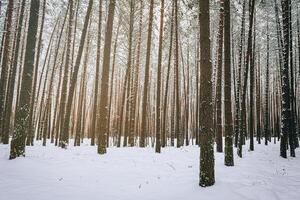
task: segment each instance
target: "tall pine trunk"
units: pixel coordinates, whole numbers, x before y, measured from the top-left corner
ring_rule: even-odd
[[[230,0],[225,0],[224,5],[224,15],[225,13],[224,23],[225,27],[224,28],[224,61],[225,59],[224,68],[224,85],[225,87],[224,92],[225,104],[224,102],[225,110],[224,108],[225,116],[225,126],[224,124],[225,130],[224,129],[225,138],[225,165],[228,166],[233,166],[234,164],[233,149],[233,130],[232,113],[231,92],[232,85],[231,82],[232,79],[231,74],[231,31],[230,4]]]
[[[157,78],[157,82],[156,101],[156,115],[157,113],[156,120],[156,145],[155,151],[156,153],[160,153],[161,151],[161,77],[162,53],[162,44],[163,40],[164,14],[164,0],[161,0],[160,21],[160,25],[159,42],[158,59]]]
[[[69,74],[69,70],[70,70],[72,65],[71,60],[71,49],[73,28],[74,8],[74,2],[73,0],[69,0],[69,20],[68,27],[67,44],[65,65],[64,69],[62,87],[61,93],[60,112],[60,124],[61,128],[60,131],[60,138],[59,145],[63,148],[67,148],[69,136],[69,133],[65,131],[69,128],[64,129],[64,125],[65,119],[66,118],[70,117],[66,115],[66,111],[67,93],[67,86]],[[69,124],[65,125],[69,127]]]
[[[36,52],[35,53],[36,47],[36,39],[38,27],[38,23],[40,2],[39,0],[31,0],[29,21],[26,48],[24,66],[21,86],[20,95],[20,99],[16,115],[16,124],[11,143],[10,158],[11,160],[20,156],[25,156],[25,146],[26,132],[29,127],[30,100],[32,92],[32,85],[33,77],[32,79],[34,68],[34,63]]]
[[[199,185],[203,187],[214,185],[215,181],[214,164],[215,166],[214,157],[214,142],[213,135],[214,137],[213,124],[213,116],[212,93],[212,70],[210,42],[210,11],[209,0],[202,0],[198,2],[200,7],[199,13],[200,29],[200,53],[201,57],[200,62],[200,109],[199,126],[201,127],[200,132],[200,180]]]
[[[83,55],[84,45],[86,41],[86,38],[88,30],[89,21],[91,16],[93,4],[94,0],[89,0],[89,2],[86,14],[83,28],[77,55],[75,63],[74,69],[70,83],[70,87],[69,91],[68,100],[66,106],[66,110],[63,123],[62,126],[62,147],[65,148],[68,143],[69,137],[69,127],[70,123],[71,111],[72,106],[74,97],[74,93],[78,77],[78,74],[82,56]]]
[[[97,48],[96,67],[96,71],[94,87],[95,90],[93,102],[93,111],[91,129],[91,145],[95,145],[96,130],[98,133],[97,124],[98,120],[99,122],[99,113],[97,112],[98,110],[98,104],[99,98],[98,100],[99,92],[99,83],[100,67],[101,45],[102,25],[102,4],[103,0],[100,0],[99,2],[98,25],[97,44]]]
[[[6,96],[7,92],[6,91],[7,87],[7,83],[9,72],[11,50],[12,30],[12,22],[13,12],[14,2],[13,0],[9,0],[8,2],[5,21],[5,27],[4,29],[2,41],[4,41],[3,50],[2,64],[1,68],[0,87],[0,134],[2,134],[2,141],[4,144],[8,144],[9,140],[9,132],[3,132],[4,117],[5,101]],[[1,58],[1,53],[0,56]]]
[[[18,23],[17,34],[15,39],[16,45],[15,49],[13,53],[13,62],[11,66],[12,67],[11,72],[11,79],[9,83],[8,88],[6,99],[5,114],[5,119],[6,119],[3,125],[3,130],[2,134],[3,134],[2,142],[7,144],[9,139],[10,126],[12,122],[12,118],[11,116],[13,105],[13,95],[14,95],[16,79],[17,69],[19,58],[21,40],[22,30],[23,30],[24,12],[25,8],[26,0],[22,0],[22,2],[19,16]]]
[[[106,152],[106,141],[107,133],[108,127],[107,129],[108,121],[107,123],[108,117],[108,84],[109,78],[110,60],[111,46],[112,34],[114,17],[115,9],[115,0],[110,0],[107,20],[106,27],[105,40],[104,49],[104,53],[102,69],[101,89],[100,102],[99,109],[100,117],[100,121],[98,122],[100,126],[98,138],[98,153],[101,154],[105,154]]]
[[[215,101],[216,99],[216,134],[215,132],[216,138],[216,142],[217,152],[223,152],[223,136],[222,115],[222,87],[223,59],[223,51],[224,21],[224,0],[220,1],[219,22],[218,45],[217,70],[217,79],[216,96]]]
[[[149,91],[149,86],[150,60],[151,49],[152,37],[153,16],[154,1],[155,0],[150,0],[149,20],[148,25],[148,34],[147,41],[146,60],[145,69],[144,86],[142,104],[142,109],[141,114],[142,112],[141,130],[141,134],[139,143],[140,147],[145,147],[145,141],[147,126],[147,122],[146,124],[147,118],[147,108]]]

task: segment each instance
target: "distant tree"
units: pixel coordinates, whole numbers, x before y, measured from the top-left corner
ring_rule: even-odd
[[[242,71],[242,64],[244,47],[245,27],[245,12],[246,0],[244,0],[243,3],[242,19],[240,35],[239,54],[238,58],[238,62],[237,77],[238,75],[237,81],[236,98],[235,107],[236,105],[235,124],[235,146],[238,147],[237,153],[241,158],[242,154],[242,146],[243,136],[242,127],[243,125],[241,120],[242,110],[241,105],[241,101],[242,91],[241,93],[242,87],[242,81],[241,77]]]
[[[249,13],[250,11],[249,18],[249,23],[248,38],[248,42],[246,54],[246,58],[243,81],[244,79],[244,81],[242,89],[242,94],[241,111],[244,111],[242,112],[241,113],[242,117],[241,118],[241,125],[240,123],[241,128],[240,132],[238,150],[238,156],[242,158],[242,144],[244,144],[244,140],[247,133],[247,122],[246,101],[248,84],[249,70],[250,64],[252,57],[253,37],[254,12],[255,4],[255,0],[251,0],[249,7]],[[250,142],[253,146],[253,137]]]
[[[132,60],[133,62],[133,52],[132,54],[133,48],[133,37],[134,25],[135,1],[131,0],[129,2],[130,11],[129,15],[128,40],[128,45],[127,66],[128,73],[128,77],[127,85],[123,85],[125,86],[127,91],[126,94],[126,114],[125,123],[124,142],[124,146],[127,146],[127,139],[128,137],[128,142],[130,146],[134,146],[134,132],[131,132],[130,127],[132,122],[131,121],[131,114],[134,115],[130,111],[133,105],[132,99],[133,101],[132,94],[133,86],[132,81],[134,77],[134,70]]]
[[[150,0],[149,18],[148,27],[147,47],[146,52],[146,58],[145,71],[145,75],[143,87],[144,87],[143,91],[142,108],[142,112],[141,110],[142,116],[141,127],[140,146],[141,147],[145,147],[146,128],[147,112],[147,108],[149,105],[147,107],[148,101],[149,91],[149,82],[150,62],[151,47],[152,39],[152,34],[153,18],[154,0]]]
[[[264,129],[265,145],[268,145],[268,141],[270,136],[270,123],[269,100],[270,102],[269,95],[269,75],[269,49],[270,51],[269,44],[269,20],[267,23],[267,57],[266,70],[265,95],[265,99],[264,124]]]
[[[215,97],[216,103],[215,101],[216,107],[216,134],[215,132],[216,138],[216,142],[217,152],[223,152],[223,136],[222,115],[222,88],[223,60],[223,53],[224,25],[224,0],[220,1],[219,22],[218,40],[217,59],[217,69],[216,98]]]
[[[84,47],[86,40],[88,32],[88,27],[91,16],[94,1],[93,0],[89,0],[88,6],[85,17],[84,24],[80,40],[80,42],[77,55],[71,80],[70,81],[70,86],[68,98],[66,106],[66,110],[64,120],[62,126],[63,135],[62,140],[62,147],[65,148],[68,143],[69,135],[70,120],[71,114],[71,110],[74,99],[74,95],[76,84],[77,82],[79,69],[83,53]]]
[[[91,19],[89,22],[87,37],[85,47],[85,51],[83,65],[83,74],[82,72],[79,88],[79,95],[80,93],[77,106],[77,112],[76,128],[74,142],[74,146],[80,146],[80,143],[81,137],[84,131],[83,126],[83,122],[85,121],[84,114],[84,103],[86,87],[86,80],[88,64],[90,53],[91,32],[90,34]]]
[[[167,130],[166,126],[167,112],[167,107],[168,97],[170,77],[171,63],[172,54],[173,40],[174,19],[174,0],[172,3],[172,8],[170,22],[170,37],[169,35],[170,41],[169,43],[168,56],[167,73],[165,89],[164,94],[163,112],[162,129],[162,140],[161,144],[163,148],[164,147],[166,146],[166,134]]]
[[[179,9],[178,4],[178,0],[174,0],[174,5],[175,13],[174,18],[175,32],[174,30],[175,36],[175,45],[174,64],[175,70],[174,68],[175,74],[174,80],[175,100],[175,111],[176,109],[175,115],[176,113],[175,122],[175,131],[177,142],[177,147],[179,147],[183,146],[184,143],[183,138],[184,140],[182,130],[180,130],[180,120],[181,116],[180,99],[180,90],[179,86],[180,82],[179,73],[179,31],[178,12]]]
[[[99,120],[98,106],[99,96],[99,88],[100,64],[101,50],[101,46],[102,26],[102,4],[103,0],[99,0],[98,22],[97,44],[96,66],[96,71],[94,85],[94,90],[95,90],[93,102],[93,111],[91,129],[91,145],[95,145],[95,141],[96,133],[100,129],[97,129],[97,123]]]
[[[251,1],[253,2],[250,5],[250,12],[249,10],[250,16],[250,27],[252,24],[252,30],[253,28],[251,35],[252,36],[251,40],[252,44],[252,48],[249,50],[247,55],[248,59],[246,59],[250,69],[249,76],[250,76],[249,85],[250,90],[249,94],[250,98],[249,105],[250,103],[249,112],[249,134],[250,144],[249,149],[250,151],[254,151],[254,138],[255,128],[254,124],[256,119],[255,118],[254,114],[255,110],[255,106],[250,106],[252,105],[256,105],[254,104],[255,100],[254,90],[255,80],[255,68],[254,64],[255,44],[255,27],[256,29],[255,22],[255,1]],[[249,46],[249,42],[248,40],[248,44]]]
[[[155,151],[158,153],[160,153],[161,149],[161,77],[162,53],[162,47],[163,37],[164,17],[164,0],[161,0],[160,3],[161,3],[160,18],[160,26],[159,41],[158,60],[157,77],[157,81],[156,106],[156,115],[157,113],[156,120],[156,147]]]
[[[256,98],[256,124],[257,122],[256,129],[256,135],[258,143],[259,144],[261,144],[261,75],[260,58],[260,52],[258,52],[258,59],[257,57],[258,62],[256,66],[256,94],[255,92]]]
[[[131,93],[132,97],[132,104],[130,112],[130,119],[131,117],[130,123],[131,121],[130,128],[130,133],[133,134],[138,135],[138,128],[139,121],[136,114],[136,111],[138,107],[139,103],[137,99],[138,97],[138,88],[140,71],[141,55],[142,32],[143,24],[143,15],[144,3],[142,0],[140,1],[139,12],[139,24],[137,40],[137,50],[136,57],[135,68],[133,69],[134,73],[133,81],[133,85]]]
[[[65,127],[69,126],[69,124],[65,125],[64,122],[66,117],[67,118],[70,116],[66,116],[66,111],[67,95],[69,71],[70,71],[72,65],[71,60],[71,47],[73,34],[73,28],[74,8],[74,1],[72,0],[68,0],[69,6],[69,17],[68,28],[67,41],[68,41],[66,49],[66,54],[64,71],[63,76],[62,88],[61,92],[60,109],[59,108],[60,114],[59,113],[60,119],[60,137],[59,146],[63,148],[67,148],[69,137],[69,132],[65,132],[69,129]]]

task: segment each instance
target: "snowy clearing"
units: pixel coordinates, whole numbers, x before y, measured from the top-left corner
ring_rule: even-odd
[[[27,147],[26,157],[8,161],[9,153],[9,145],[0,145],[0,200],[65,200],[69,199],[76,200],[90,199],[113,200],[132,200],[141,199],[148,200],[165,199],[180,200],[184,199],[193,200],[206,199],[213,200],[224,199],[239,200],[244,199],[263,200],[283,199],[297,200],[300,195],[300,157],[284,159],[279,156],[279,144],[262,145],[255,145],[255,152],[247,152],[244,147],[244,158],[240,159],[235,155],[235,167],[227,167],[223,165],[223,154],[215,153],[216,163],[216,184],[208,188],[202,188],[198,186],[199,162],[199,148],[195,146],[185,147],[179,149],[170,147],[163,149],[162,154],[155,154],[153,148],[108,148],[108,154],[101,156],[96,153],[96,147],[90,147],[87,142],[80,147],[70,147],[67,151],[50,145],[43,147],[37,141],[34,147]],[[299,148],[295,154],[300,155]]]

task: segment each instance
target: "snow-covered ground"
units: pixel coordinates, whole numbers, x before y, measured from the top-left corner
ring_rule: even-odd
[[[293,200],[300,199],[300,157],[284,159],[279,157],[279,144],[261,145],[255,145],[255,152],[249,152],[244,148],[244,158],[240,159],[235,155],[235,167],[227,167],[223,165],[223,154],[216,152],[216,184],[208,188],[202,188],[198,186],[199,163],[199,148],[195,146],[180,148],[164,148],[161,154],[155,154],[153,148],[109,148],[107,154],[101,156],[96,153],[96,147],[92,147],[87,144],[80,147],[71,147],[65,150],[50,145],[43,147],[37,142],[34,147],[27,147],[26,157],[8,161],[9,151],[9,145],[0,145],[0,200],[93,200],[178,200],[204,200],[208,199],[215,200],[227,199],[234,200],[267,200],[284,199]],[[296,154],[300,155],[300,151],[298,149]]]

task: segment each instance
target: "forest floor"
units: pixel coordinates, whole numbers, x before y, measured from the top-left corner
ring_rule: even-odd
[[[163,149],[161,154],[156,154],[152,148],[109,148],[107,154],[101,156],[96,153],[96,147],[90,147],[87,141],[80,147],[70,147],[66,150],[55,147],[51,144],[46,147],[41,146],[40,142],[36,142],[35,146],[26,148],[26,157],[8,161],[9,153],[9,145],[0,145],[0,200],[88,200],[92,199],[103,200],[185,200],[219,200],[223,199],[238,200],[273,200],[277,199],[283,200],[287,199],[294,200],[300,198],[300,157],[284,159],[279,156],[279,144],[262,145],[255,145],[255,152],[248,152],[248,146],[244,146],[244,157],[241,159],[235,156],[235,167],[226,167],[223,163],[224,157],[222,153],[215,153],[216,165],[216,183],[213,187],[203,188],[198,186],[199,162],[199,148],[195,146],[184,147],[179,149],[170,147]],[[296,149],[296,155],[300,156],[300,150]]]

